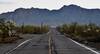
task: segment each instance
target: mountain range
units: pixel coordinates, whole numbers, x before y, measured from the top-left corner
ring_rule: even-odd
[[[69,23],[76,22],[84,24],[85,23],[86,24],[92,22],[93,23],[100,24],[100,9],[89,9],[83,8],[79,6],[75,5],[71,4],[73,5],[67,5],[69,6],[65,5],[61,8],[57,10],[50,10],[46,9],[32,8],[26,8],[28,9],[23,8],[19,8],[11,12],[4,13],[0,14],[0,18],[5,18],[9,20],[12,19],[13,20],[18,24],[23,24],[21,23],[28,24],[32,24],[30,25],[34,24],[39,25],[42,23],[50,25],[60,25],[65,23]]]

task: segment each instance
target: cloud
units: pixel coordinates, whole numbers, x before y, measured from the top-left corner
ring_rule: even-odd
[[[46,8],[51,10],[54,9],[58,9],[62,7],[64,5],[68,5],[73,4],[78,5],[82,7],[89,8],[100,8],[100,0],[90,0],[92,1],[88,0],[0,0],[0,13],[14,10],[21,7],[26,8],[34,7],[37,8]]]
[[[11,2],[0,2],[0,4],[14,4]]]

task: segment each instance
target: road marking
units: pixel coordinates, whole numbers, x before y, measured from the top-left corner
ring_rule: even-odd
[[[99,52],[95,51],[92,49],[86,46],[75,41],[69,38],[70,40],[79,45],[82,47],[86,48],[86,49],[91,51],[97,54],[100,54]]]
[[[26,40],[19,44],[18,46],[7,52],[4,54],[9,54],[10,53],[18,48],[31,40],[33,39],[29,39],[27,40]],[[50,32],[46,33],[49,34],[49,33]]]
[[[52,32],[50,31],[45,34],[50,34]]]
[[[52,48],[51,43],[51,36],[49,36],[49,41],[48,39],[49,43],[49,54],[52,54],[52,50],[51,46]]]
[[[25,41],[20,44],[16,47],[4,54],[8,54],[13,51],[17,49],[18,48],[31,40],[33,39],[29,39]]]

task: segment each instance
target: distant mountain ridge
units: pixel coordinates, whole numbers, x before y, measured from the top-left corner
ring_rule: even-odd
[[[13,19],[18,23],[16,24],[23,24],[21,23],[30,24],[38,24],[38,25],[42,23],[52,25],[58,25],[66,23],[78,22],[79,23],[87,23],[92,22],[93,23],[100,24],[100,9],[86,9],[76,5],[70,5],[68,6],[64,5],[61,9],[57,10],[51,10],[51,11],[47,9],[32,8],[29,9],[19,8],[12,12],[8,12],[6,13],[0,14],[0,18]]]

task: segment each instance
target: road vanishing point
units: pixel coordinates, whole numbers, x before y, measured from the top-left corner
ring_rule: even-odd
[[[64,36],[65,35],[61,35],[56,29],[51,29],[47,34],[43,34],[39,36],[35,36],[33,35],[33,37],[29,39],[24,41],[25,42],[20,43],[19,45],[12,49],[6,52],[5,54],[100,54],[100,53],[97,52],[81,44],[80,44],[77,42],[69,38]],[[30,34],[31,35],[32,37],[32,34]]]

